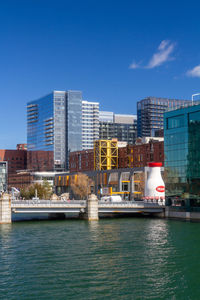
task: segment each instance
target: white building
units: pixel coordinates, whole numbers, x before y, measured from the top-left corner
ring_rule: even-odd
[[[94,102],[82,101],[82,150],[91,149],[93,148],[93,145],[94,141],[99,139],[99,104],[98,102]]]
[[[7,181],[8,169],[7,162],[5,161],[0,161],[0,193],[3,192],[7,191]]]

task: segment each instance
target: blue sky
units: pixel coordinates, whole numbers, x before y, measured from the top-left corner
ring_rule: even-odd
[[[54,89],[63,90],[71,89],[82,90],[84,99],[91,101],[100,101],[100,110],[109,110],[118,113],[136,113],[136,102],[146,96],[155,96],[185,99],[191,99],[191,94],[200,92],[200,37],[199,15],[200,5],[195,1],[122,1],[86,0],[82,1],[20,0],[0,1],[0,85],[1,89],[0,98],[1,107],[0,130],[0,148],[14,149],[17,143],[26,142],[26,102],[44,95],[50,92]]]

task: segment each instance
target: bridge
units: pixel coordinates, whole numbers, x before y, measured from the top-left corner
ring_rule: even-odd
[[[7,194],[0,199],[0,223],[12,223],[12,214],[33,213],[40,214],[44,213],[51,214],[65,214],[78,213],[82,217],[88,220],[98,220],[99,215],[110,214],[121,214],[119,213],[128,214],[132,213],[149,214],[153,214],[162,215],[164,212],[165,206],[160,205],[157,203],[148,203],[141,201],[133,201],[111,202],[107,202],[99,201],[95,195],[90,195],[87,201],[85,200],[61,200],[57,201],[47,200],[11,200],[9,195]]]
[[[11,204],[11,208],[13,213],[68,213],[85,213],[87,205],[86,200],[76,200],[62,201],[40,200],[24,200],[20,201],[16,200],[12,200]],[[163,206],[159,205],[156,203],[146,203],[142,201],[132,201],[112,202],[108,202],[98,201],[98,212],[102,214],[107,213],[159,213],[163,212]]]

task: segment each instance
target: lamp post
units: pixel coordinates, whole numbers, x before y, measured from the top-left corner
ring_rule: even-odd
[[[195,93],[197,94],[192,94],[192,103],[193,105],[194,97],[200,95],[200,93]]]

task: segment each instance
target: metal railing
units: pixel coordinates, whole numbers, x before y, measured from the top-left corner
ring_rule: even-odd
[[[84,200],[61,200],[57,201],[47,200],[11,200],[11,206],[19,205],[24,206],[37,205],[54,206],[58,206],[75,205],[79,205],[86,206],[86,201]]]
[[[111,202],[99,201],[99,205],[102,206],[108,207],[109,206],[114,207],[112,206],[129,207],[164,207],[164,205],[163,205],[156,203],[140,201],[129,201],[115,202],[109,201]]]

